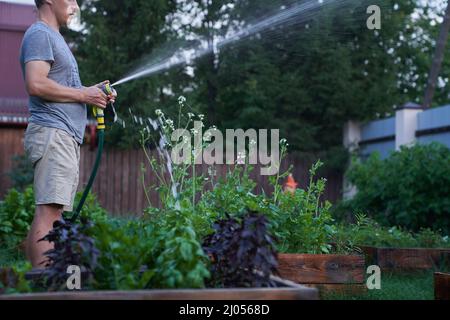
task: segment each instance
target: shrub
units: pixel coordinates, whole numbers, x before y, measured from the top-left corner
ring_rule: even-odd
[[[360,245],[383,247],[408,247],[437,248],[445,248],[450,247],[450,241],[448,236],[442,236],[429,229],[423,229],[416,233],[409,232],[400,227],[386,227],[382,226],[373,220],[362,214],[356,214],[356,224],[342,224],[338,225],[337,230],[333,237],[333,241],[338,247],[346,249],[350,248],[354,248]]]
[[[398,225],[414,231],[427,227],[436,231],[441,230],[448,234],[450,229],[450,149],[438,143],[422,145],[416,145],[410,148],[404,147],[399,151],[392,153],[389,158],[382,161],[376,153],[363,163],[355,161],[348,172],[349,179],[358,188],[358,193],[353,199],[346,203],[345,207],[353,212],[365,212],[383,225]]]
[[[35,209],[34,198],[34,194],[32,189],[29,185],[23,192],[20,192],[16,189],[9,190],[3,201],[0,205],[0,242],[2,246],[11,249],[15,249],[25,239],[33,219]]]
[[[330,212],[331,204],[328,202],[321,202],[321,197],[325,188],[326,179],[321,179],[315,180],[315,174],[322,164],[319,160],[311,169],[309,185],[306,190],[301,189],[297,189],[294,194],[288,193],[281,193],[276,206],[271,208],[278,214],[273,216],[271,222],[273,225],[274,234],[278,240],[279,252],[320,254],[321,253],[331,253],[331,246],[329,243],[335,231],[334,222]]]
[[[2,203],[0,203],[0,245],[8,250],[15,250],[25,239],[32,223],[35,211],[35,207],[34,194],[32,186],[27,186],[22,192],[14,188],[9,190]],[[101,207],[93,194],[89,194],[81,213],[81,217],[89,217],[95,220],[107,217],[107,211]],[[78,192],[75,199],[75,204],[77,204],[80,198],[82,193]]]

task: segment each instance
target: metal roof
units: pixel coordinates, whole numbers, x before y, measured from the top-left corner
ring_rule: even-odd
[[[28,96],[26,91],[19,60],[19,56],[23,35],[27,28],[36,21],[36,9],[34,5],[29,5],[0,2],[0,99],[0,124],[21,124],[26,123],[29,116],[28,107]]]

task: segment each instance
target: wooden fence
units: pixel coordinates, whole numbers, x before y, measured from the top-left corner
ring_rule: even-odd
[[[102,206],[112,213],[120,216],[131,215],[139,215],[149,204],[144,192],[142,181],[143,173],[141,169],[141,164],[145,164],[144,178],[146,185],[157,185],[157,178],[150,168],[142,150],[127,150],[105,149],[97,177],[93,186],[93,190]],[[11,169],[11,157],[15,154],[23,154],[23,129],[9,132],[5,129],[0,129],[1,152],[0,159],[0,173],[1,177],[0,192],[0,199],[11,185],[6,173]],[[308,171],[313,161],[304,157],[294,154],[289,156],[282,162],[281,171],[286,170],[290,165],[294,166],[293,174],[300,187],[306,187],[309,180]],[[83,190],[87,183],[96,157],[96,150],[90,150],[88,146],[83,146],[81,152],[79,191]],[[324,176],[327,180],[327,186],[323,199],[335,202],[341,198],[342,180],[341,174],[335,173],[330,173]],[[255,165],[251,177],[257,183],[254,193],[260,193],[263,189],[267,194],[272,191],[269,184],[268,177],[260,175],[260,165]],[[226,165],[218,165],[214,167],[218,177],[225,176],[226,172],[231,167]],[[156,192],[151,192],[149,196],[151,204],[155,206],[161,206],[160,200]],[[203,173],[207,174],[208,169],[207,165],[197,165],[195,171],[199,174]]]

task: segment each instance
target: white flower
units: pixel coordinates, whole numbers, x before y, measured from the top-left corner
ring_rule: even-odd
[[[284,138],[280,140],[280,144],[286,144],[287,143],[287,139]]]
[[[164,115],[162,111],[159,109],[158,108],[155,112],[155,114],[159,117],[163,116]]]
[[[235,163],[240,164],[245,164],[246,154],[245,152],[238,152],[237,158],[237,162]]]
[[[186,98],[184,96],[180,96],[178,99],[178,103],[181,105],[184,105],[185,101],[186,103]]]
[[[192,119],[195,115],[192,113],[188,113],[189,120],[190,119]]]
[[[203,121],[205,116],[203,114],[199,114],[198,116],[201,121]]]

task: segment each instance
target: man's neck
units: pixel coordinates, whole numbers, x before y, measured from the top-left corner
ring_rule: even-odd
[[[51,28],[54,30],[59,33],[60,26],[59,25],[57,20],[55,16],[50,10],[50,8],[44,7],[45,8],[41,8],[38,12],[38,20],[46,24]]]

